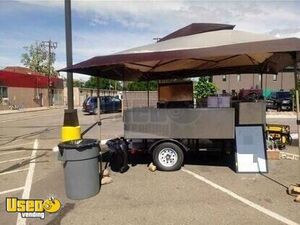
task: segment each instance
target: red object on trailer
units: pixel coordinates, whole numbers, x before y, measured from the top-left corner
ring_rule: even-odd
[[[262,89],[241,89],[238,96],[240,100],[245,101],[254,101],[259,99],[263,99],[263,94]]]

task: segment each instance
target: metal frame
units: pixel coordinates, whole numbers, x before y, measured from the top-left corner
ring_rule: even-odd
[[[263,136],[264,151],[266,160],[266,172],[262,172],[264,173],[268,173],[269,171],[268,162],[267,149],[266,145],[265,130],[264,126],[260,124],[252,124],[248,125],[239,125],[235,127],[261,127]],[[235,171],[236,173],[245,174],[252,174],[263,173],[261,172],[241,172],[237,171],[237,164],[235,164]],[[237,151],[236,150],[237,146],[235,145],[236,146],[235,150],[234,154],[235,152],[235,161],[237,161],[236,155]]]

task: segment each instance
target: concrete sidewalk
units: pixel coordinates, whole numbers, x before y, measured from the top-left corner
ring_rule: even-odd
[[[33,112],[38,111],[43,111],[53,109],[62,109],[65,107],[63,106],[53,106],[49,107],[41,107],[29,108],[25,108],[17,110],[0,110],[0,115],[12,114],[19,113]]]
[[[282,112],[272,111],[270,112],[266,112],[266,118],[296,118],[297,116],[296,112],[289,111],[287,112]]]

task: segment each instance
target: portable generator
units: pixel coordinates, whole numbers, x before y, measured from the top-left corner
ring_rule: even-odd
[[[266,124],[266,134],[268,145],[269,148],[274,149],[272,148],[277,148],[281,150],[285,148],[288,143],[289,146],[292,142],[292,139],[290,133],[290,127],[289,125],[273,124]]]

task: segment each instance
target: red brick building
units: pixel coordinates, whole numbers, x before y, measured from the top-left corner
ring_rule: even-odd
[[[25,108],[36,107],[49,106],[49,99],[50,101],[50,105],[63,105],[63,80],[59,78],[55,77],[48,78],[47,76],[32,71],[26,68],[20,67],[8,67],[3,70],[0,70],[0,109],[6,109],[10,105],[14,105]],[[49,87],[49,93],[47,92]]]

